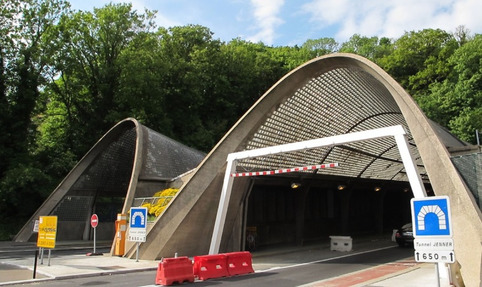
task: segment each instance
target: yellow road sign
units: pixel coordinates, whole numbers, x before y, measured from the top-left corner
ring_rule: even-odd
[[[40,216],[39,219],[39,227],[38,236],[37,247],[51,248],[55,248],[56,237],[57,227],[57,216]]]

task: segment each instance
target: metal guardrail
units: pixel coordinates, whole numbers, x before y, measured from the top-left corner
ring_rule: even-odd
[[[147,203],[148,203],[152,206],[157,206],[162,207],[167,206],[167,205],[174,196],[162,196],[160,197],[144,197],[134,198],[133,205],[131,206],[136,207],[140,207]],[[156,217],[151,215],[152,216],[148,216],[147,222],[152,222],[154,221]]]

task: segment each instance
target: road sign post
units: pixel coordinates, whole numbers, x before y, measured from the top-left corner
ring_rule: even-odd
[[[455,261],[454,245],[452,235],[452,228],[450,206],[450,202],[448,196],[433,196],[435,197],[413,198],[411,200],[412,226],[413,226],[414,246],[415,250],[414,254],[416,262],[429,262],[436,263],[436,269],[438,281],[438,286],[440,286],[439,264],[454,263]]]
[[[102,253],[97,253],[96,250],[96,227],[98,226],[99,220],[97,214],[93,214],[91,217],[91,221],[90,222],[93,229],[93,240],[94,242],[93,251],[92,253],[88,253],[86,254],[87,256],[98,255],[102,255]]]
[[[98,225],[98,216],[95,214],[94,213],[91,217],[91,227],[95,229]]]
[[[147,207],[132,207],[130,210],[129,227],[128,240],[131,241],[137,242],[136,255],[136,262],[138,262],[139,247],[140,243],[146,241],[147,225]]]
[[[57,225],[57,216],[39,216],[39,230],[38,234],[37,247],[51,248],[55,248],[56,241]]]
[[[51,249],[55,247],[56,242],[57,224],[58,219],[57,216],[40,216],[38,222],[38,234],[37,245],[42,251],[42,257],[41,264],[43,264],[43,248],[49,248],[49,258],[48,264],[50,267],[50,261]],[[38,254],[36,250],[34,264],[34,269],[33,278],[35,279],[36,274],[37,260]]]

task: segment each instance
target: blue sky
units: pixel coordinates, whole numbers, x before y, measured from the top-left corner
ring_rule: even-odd
[[[158,11],[156,19],[158,26],[166,27],[179,26],[190,24],[198,24],[208,27],[214,34],[214,38],[229,41],[237,37],[254,42],[261,41],[267,45],[280,46],[302,45],[307,39],[316,39],[324,37],[332,37],[340,43],[344,42],[354,34],[371,37],[372,36],[397,38],[407,31],[416,31],[427,28],[439,28],[452,33],[461,24],[469,29],[471,33],[482,33],[482,22],[480,18],[482,0],[297,0],[149,0],[120,1],[116,0],[70,0],[73,9],[91,11],[95,7],[99,8],[108,3],[130,2],[137,11],[142,12],[145,8]]]

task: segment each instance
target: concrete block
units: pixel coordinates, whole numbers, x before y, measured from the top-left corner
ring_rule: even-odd
[[[352,249],[352,238],[349,236],[330,236],[331,242],[330,246],[330,250],[335,251],[351,251]]]

